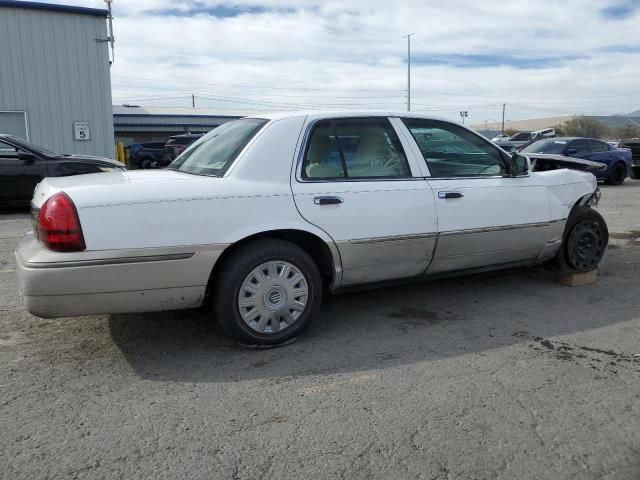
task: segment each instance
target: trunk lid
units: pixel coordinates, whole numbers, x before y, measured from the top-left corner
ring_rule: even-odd
[[[140,201],[149,202],[156,200],[166,201],[175,198],[184,198],[190,194],[197,195],[211,194],[212,183],[217,185],[218,177],[206,177],[184,173],[172,170],[143,170],[139,171],[126,171],[81,175],[65,177],[49,177],[40,182],[35,189],[31,207],[38,210],[50,196],[60,191],[64,191],[71,198],[78,209],[103,205],[127,203],[135,203]]]

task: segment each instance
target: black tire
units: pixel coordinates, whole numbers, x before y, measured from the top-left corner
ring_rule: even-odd
[[[600,214],[589,207],[581,206],[575,206],[572,211],[566,223],[561,247],[552,261],[552,265],[557,272],[562,273],[588,272],[596,269],[607,248],[609,236],[606,223]]]
[[[213,278],[213,311],[214,317],[228,336],[244,345],[275,345],[283,343],[297,336],[318,316],[322,298],[322,280],[318,267],[310,256],[302,249],[296,245],[280,239],[265,238],[255,240],[240,247],[224,260],[220,270],[216,272],[216,278]],[[306,307],[292,324],[277,332],[260,333],[250,326],[242,318],[238,304],[241,288],[246,278],[260,266],[266,262],[287,262],[297,268],[304,278],[307,288]],[[262,296],[267,299],[268,291]],[[270,326],[274,320],[269,320]],[[278,325],[282,324],[278,318]]]
[[[153,158],[147,157],[144,158],[139,161],[140,167],[140,168],[145,169],[150,169],[155,168]]]
[[[622,184],[627,176],[627,172],[625,164],[622,162],[618,162],[610,168],[609,173],[605,181],[606,184],[611,185],[618,185]]]
[[[640,179],[640,167],[631,167],[631,170],[630,175],[632,179],[636,179],[636,180]]]

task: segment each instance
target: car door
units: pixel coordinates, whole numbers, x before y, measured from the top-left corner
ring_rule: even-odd
[[[38,182],[47,175],[46,163],[39,157],[29,152],[20,149],[10,144],[0,140],[0,203],[24,204],[28,205],[32,197],[33,192]]]
[[[589,152],[589,156],[587,158],[594,161],[605,163],[609,163],[616,158],[610,150],[607,143],[596,140],[587,140],[587,144]]]
[[[407,139],[399,137],[388,117],[367,117],[363,118],[339,118],[308,120],[305,130],[305,139],[300,146],[295,177],[291,180],[296,207],[306,220],[324,230],[336,243],[342,262],[342,285],[347,285],[407,277],[423,274],[431,261],[436,239],[436,221],[434,196],[428,185],[423,181],[414,155],[405,147]]]
[[[558,240],[557,228],[552,228],[546,188],[536,175],[513,177],[505,176],[508,157],[495,146],[475,133],[459,125],[448,122],[415,118],[404,118],[403,122],[409,133],[415,141],[429,172],[426,182],[431,186],[435,194],[438,222],[438,236],[436,252],[428,272],[432,273],[467,269],[535,259],[549,241]]]

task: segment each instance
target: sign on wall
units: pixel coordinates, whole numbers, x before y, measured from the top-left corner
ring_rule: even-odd
[[[74,140],[81,141],[90,140],[90,131],[89,122],[85,121],[74,121]]]

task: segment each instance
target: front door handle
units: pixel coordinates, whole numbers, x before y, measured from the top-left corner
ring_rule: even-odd
[[[341,197],[335,196],[318,196],[314,197],[314,204],[319,205],[331,205],[340,204],[344,202],[344,201]]]
[[[451,199],[460,198],[464,197],[463,193],[459,192],[453,192],[439,191],[438,194],[438,198],[443,199]]]

